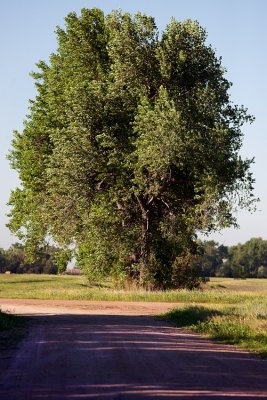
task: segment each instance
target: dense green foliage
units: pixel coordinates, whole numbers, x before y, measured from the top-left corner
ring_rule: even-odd
[[[234,246],[228,247],[221,245],[213,241],[207,241],[202,244],[203,253],[198,260],[199,263],[203,271],[203,275],[207,277],[221,276],[222,277],[247,278],[267,278],[267,240],[263,240],[262,238],[253,238],[243,244],[239,244]]]
[[[133,281],[150,288],[187,287],[187,281],[179,269],[189,265],[188,260],[197,253],[196,236],[199,231],[210,231],[234,224],[233,210],[237,207],[251,207],[253,200],[251,193],[253,182],[249,168],[252,161],[240,159],[239,152],[242,142],[241,126],[252,119],[243,108],[233,105],[229,98],[230,83],[226,80],[220,60],[211,47],[206,45],[206,32],[196,22],[188,21],[180,23],[173,19],[160,37],[153,19],[139,13],[134,16],[115,11],[105,17],[100,9],[82,9],[80,18],[73,12],[66,17],[66,29],[57,28],[58,48],[56,53],[51,55],[49,64],[38,62],[39,72],[33,74],[38,92],[35,100],[31,102],[30,111],[23,133],[16,132],[10,157],[12,166],[19,172],[22,187],[14,190],[10,198],[11,212],[10,229],[25,241],[28,254],[33,253],[49,237],[66,250],[74,244],[77,260],[91,279],[112,275],[117,282]],[[196,277],[195,286],[200,283]]]
[[[201,276],[206,277],[253,278],[267,278],[267,241],[260,238],[253,238],[246,242],[246,243],[228,247],[229,246],[220,245],[214,241],[210,241],[198,242],[198,247],[200,254],[196,255],[188,254],[181,259],[183,260],[176,259],[176,264],[173,269],[173,273],[180,287],[196,287],[197,282],[203,282]],[[15,273],[34,273],[57,274],[65,271],[71,255],[70,251],[62,253],[59,249],[49,245],[46,250],[40,251],[34,262],[28,262],[23,245],[15,242],[8,250],[0,249],[0,273],[8,271]],[[198,275],[201,279],[196,279]],[[197,273],[201,270],[201,274]]]
[[[8,250],[0,249],[0,273],[4,273],[8,271],[11,273],[16,273],[20,274],[25,273],[35,273],[56,274],[62,272],[66,269],[67,263],[64,264],[64,267],[61,263],[61,269],[58,265],[58,254],[62,254],[56,248],[52,246],[48,246],[45,250],[39,251],[34,262],[29,262],[26,258],[24,248],[24,246],[18,243],[14,243]]]

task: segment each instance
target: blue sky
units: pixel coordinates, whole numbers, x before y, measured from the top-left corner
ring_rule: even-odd
[[[215,47],[217,55],[222,57],[222,63],[227,69],[227,78],[234,83],[231,91],[232,101],[240,105],[244,104],[256,118],[255,124],[244,127],[244,145],[241,153],[243,157],[255,157],[255,163],[252,168],[256,180],[255,193],[261,199],[257,212],[253,214],[243,211],[238,214],[239,230],[228,229],[219,234],[214,234],[209,237],[227,245],[243,242],[252,237],[262,237],[267,240],[267,188],[266,184],[267,166],[266,112],[267,74],[267,54],[266,50],[267,30],[267,0],[112,0],[0,0],[0,34],[1,64],[0,85],[1,89],[0,104],[0,130],[1,134],[0,157],[0,182],[1,186],[0,207],[0,247],[6,248],[16,241],[10,234],[6,227],[8,207],[6,205],[11,190],[19,184],[16,173],[10,169],[6,156],[12,139],[12,130],[23,130],[23,121],[27,113],[28,99],[36,97],[33,81],[29,75],[30,71],[35,70],[35,63],[41,59],[48,60],[51,53],[56,50],[57,44],[54,32],[56,25],[64,27],[64,17],[71,11],[79,12],[82,7],[99,7],[107,13],[117,8],[133,13],[139,11],[154,16],[159,30],[163,30],[173,15],[177,20],[196,19],[207,29],[208,36],[207,43]]]

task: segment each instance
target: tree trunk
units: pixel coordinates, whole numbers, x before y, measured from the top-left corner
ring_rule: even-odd
[[[140,284],[144,286],[145,280],[145,276],[148,264],[149,257],[150,253],[150,244],[149,221],[149,208],[148,206],[141,197],[142,196],[136,196],[141,212],[142,221],[141,240],[140,263]]]

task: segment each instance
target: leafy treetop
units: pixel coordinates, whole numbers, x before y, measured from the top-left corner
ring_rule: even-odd
[[[66,17],[66,29],[57,28],[58,46],[57,52],[51,55],[49,64],[42,61],[37,64],[38,72],[33,73],[37,89],[37,96],[30,104],[30,111],[22,133],[15,132],[9,159],[13,168],[19,172],[22,187],[12,191],[9,228],[25,241],[28,254],[34,254],[34,249],[43,245],[44,241],[51,238],[66,250],[71,244],[75,245],[78,260],[92,278],[112,274],[118,280],[134,280],[150,287],[177,287],[177,267],[196,250],[195,239],[198,231],[206,232],[236,224],[233,212],[237,207],[252,208],[254,199],[252,195],[253,179],[249,169],[253,160],[241,159],[239,152],[242,142],[241,125],[254,119],[243,108],[232,104],[229,97],[230,84],[224,76],[225,71],[212,48],[206,45],[206,31],[194,21],[177,22],[174,18],[159,37],[154,18],[139,13],[134,16],[115,10],[106,17],[100,9],[82,9],[80,17],[72,12]]]

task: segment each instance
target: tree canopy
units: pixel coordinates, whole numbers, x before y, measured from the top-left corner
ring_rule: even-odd
[[[62,264],[58,264],[57,255],[58,249],[52,246],[48,246],[41,251],[36,252],[35,262],[28,262],[25,256],[24,247],[21,243],[15,243],[6,250],[0,248],[0,273],[4,273],[7,272],[20,274],[27,273],[35,273],[39,274],[43,273],[48,274],[56,274],[66,271],[67,263],[63,271]]]
[[[232,104],[229,94],[231,84],[225,77],[225,71],[211,46],[206,44],[206,32],[197,22],[189,20],[182,22],[172,19],[163,33],[159,34],[153,18],[139,13],[134,16],[117,10],[105,16],[100,9],[81,9],[81,16],[71,13],[67,16],[65,29],[57,28],[58,46],[56,53],[51,54],[49,63],[38,62],[38,71],[32,74],[36,82],[37,96],[32,100],[23,132],[16,132],[9,157],[12,165],[19,173],[21,186],[11,193],[10,229],[24,240],[29,254],[51,238],[65,250],[71,245],[75,247],[77,259],[92,278],[112,274],[118,281],[127,279],[151,287],[174,287],[181,286],[177,273],[196,251],[196,239],[198,232],[208,232],[235,224],[234,211],[239,207],[251,208],[253,204],[253,180],[250,170],[251,160],[241,158],[239,152],[242,142],[242,125],[253,120],[244,108]]]
[[[207,241],[198,244],[202,250],[197,258],[197,261],[201,268],[205,277],[213,277],[218,276],[218,277],[241,278],[267,278],[267,240],[263,240],[262,238],[252,238],[244,243],[228,247],[217,243],[213,241]]]

